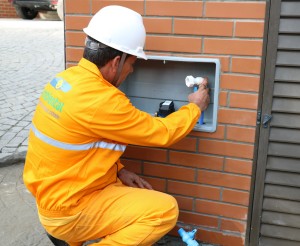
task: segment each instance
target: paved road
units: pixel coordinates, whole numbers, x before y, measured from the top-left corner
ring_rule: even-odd
[[[22,179],[23,160],[27,150],[27,138],[33,111],[34,111],[38,98],[45,83],[51,79],[54,74],[64,69],[64,39],[63,22],[59,21],[53,21],[37,20],[29,21],[13,19],[0,19],[0,28],[1,32],[0,39],[0,212],[1,216],[0,225],[0,246],[51,246],[52,244],[45,235],[43,230],[38,221],[34,200],[24,186]],[[14,166],[10,164],[17,162]]]

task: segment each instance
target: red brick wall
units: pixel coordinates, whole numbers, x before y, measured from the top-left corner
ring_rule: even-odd
[[[92,15],[105,5],[116,4],[131,8],[143,15],[147,33],[146,50],[148,54],[157,54],[196,57],[219,58],[221,62],[221,73],[217,131],[213,133],[192,132],[189,136],[170,148],[148,148],[133,146],[128,147],[124,155],[123,162],[127,168],[142,175],[158,190],[174,195],[178,201],[181,210],[178,225],[189,229],[198,228],[197,239],[209,243],[223,245],[244,245],[246,229],[253,158],[257,108],[263,38],[263,31],[266,5],[264,1],[202,1],[128,0],[116,1],[92,0],[88,1],[76,0],[66,0],[66,48],[67,66],[71,66],[81,59],[85,35],[82,30],[88,23]],[[170,234],[177,235],[177,226]]]
[[[0,18],[18,18],[17,14],[16,13],[15,9],[9,1],[10,0],[0,0]]]

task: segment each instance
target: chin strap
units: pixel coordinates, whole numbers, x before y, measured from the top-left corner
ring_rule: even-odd
[[[112,84],[114,84],[115,85],[118,80],[120,75],[123,68],[124,63],[127,56],[127,54],[125,53],[123,53],[120,60],[116,75],[115,76],[112,82]]]

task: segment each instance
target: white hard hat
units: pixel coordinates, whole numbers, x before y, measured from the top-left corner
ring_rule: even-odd
[[[103,8],[95,14],[89,23],[87,27],[83,29],[86,34],[96,40],[104,44],[122,52],[136,56],[140,58],[147,59],[143,49],[145,42],[146,34],[145,29],[143,23],[142,16],[138,13],[132,10],[125,7],[112,5]]]

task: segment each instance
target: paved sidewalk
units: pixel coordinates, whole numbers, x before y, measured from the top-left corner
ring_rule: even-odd
[[[0,28],[1,32],[0,39],[0,128],[0,167],[23,159],[27,150],[27,138],[30,126],[31,119],[39,96],[45,84],[57,73],[64,69],[64,33],[62,21],[27,20],[11,19],[0,19]]]
[[[0,39],[0,102],[0,212],[1,216],[0,225],[0,246],[52,246],[38,220],[34,200],[30,193],[26,189],[23,183],[22,174],[27,147],[27,140],[33,112],[40,94],[45,84],[57,73],[64,69],[64,37],[63,22],[59,21],[55,21],[35,20],[29,21],[17,19],[0,19],[0,28],[1,32]]]

